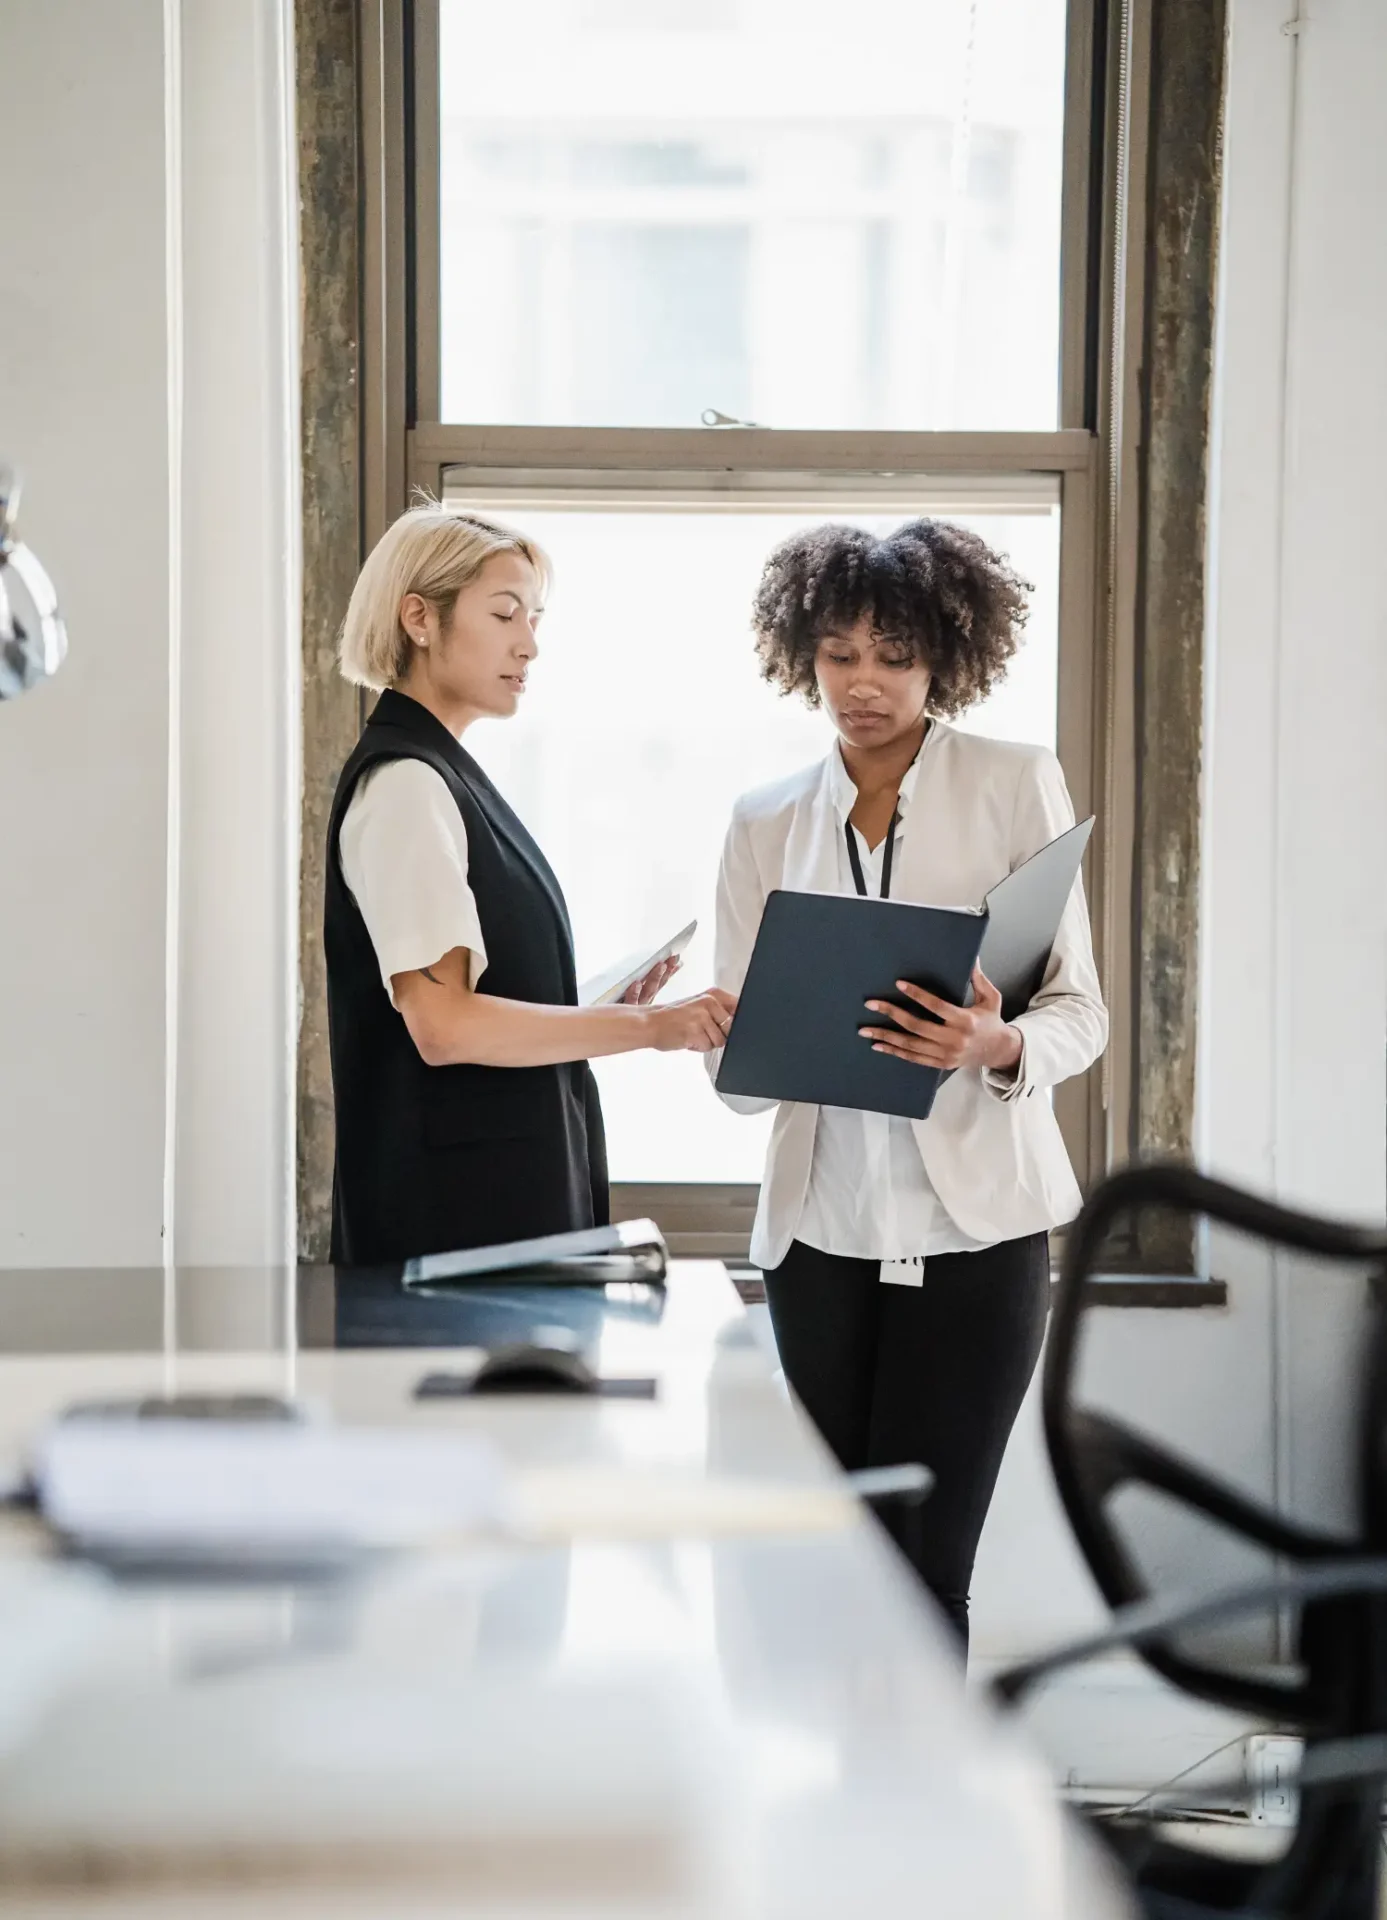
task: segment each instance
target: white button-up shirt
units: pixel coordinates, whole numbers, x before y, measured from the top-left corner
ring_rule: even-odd
[[[456,947],[468,950],[470,984],[474,988],[488,964],[477,906],[468,878],[468,849],[465,823],[442,775],[421,760],[400,759],[369,768],[358,783],[343,820],[338,841],[343,876],[362,913],[379,963],[384,988],[394,1004],[392,976],[434,965]]]
[[[993,1242],[972,1239],[950,1217],[928,1179],[909,1119],[851,1109],[824,1107],[819,1111],[808,1190],[794,1238],[827,1254],[883,1261],[883,1280],[919,1280],[923,1261],[930,1255],[977,1250]],[[830,783],[834,805],[844,829],[858,794],[835,745],[830,758]],[[926,822],[911,824],[910,809],[919,770],[919,757],[902,777],[899,793],[896,848],[912,830],[927,831]],[[869,894],[880,894],[886,839],[873,851],[856,828],[852,828]],[[844,831],[838,835],[838,890],[848,895],[856,892]],[[872,1019],[863,1007],[863,1024]]]

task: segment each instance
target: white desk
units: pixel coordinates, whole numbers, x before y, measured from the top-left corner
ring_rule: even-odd
[[[866,1516],[833,1533],[618,1543],[587,1539],[564,1550],[496,1550],[412,1559],[349,1591],[126,1589],[42,1562],[38,1530],[11,1517],[0,1528],[0,1759],[0,1833],[111,1839],[85,1857],[100,1875],[132,1873],[128,1886],[0,1884],[0,1912],[28,1915],[515,1915],[784,1916],[784,1920],[1112,1920],[1128,1910],[1051,1794],[1041,1761],[965,1696],[943,1627]],[[36,1421],[79,1396],[179,1387],[289,1387],[351,1422],[439,1422],[487,1431],[516,1463],[680,1469],[821,1482],[834,1468],[782,1398],[723,1270],[708,1262],[675,1266],[662,1320],[604,1319],[598,1356],[603,1371],[656,1375],[658,1400],[412,1400],[419,1376],[458,1357],[440,1349],[332,1350],[352,1325],[326,1276],[299,1285],[297,1320],[276,1276],[0,1276],[0,1458],[15,1458]],[[55,1352],[79,1310],[93,1351]],[[142,1824],[158,1845],[123,1862],[119,1848]],[[71,1879],[82,1855],[71,1848],[40,1856]]]

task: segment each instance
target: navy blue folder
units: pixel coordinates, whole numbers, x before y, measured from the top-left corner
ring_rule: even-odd
[[[970,1003],[972,970],[977,962],[1002,995],[1004,1018],[1016,1018],[1038,990],[1093,827],[1092,816],[1047,845],[995,886],[978,909],[934,907],[900,901],[778,890],[769,895],[716,1082],[721,1093],[865,1110],[918,1119],[927,1119],[946,1072],[876,1053],[858,1031],[864,1025],[890,1026],[888,1018],[867,1013],[866,1000],[877,999],[924,1012],[895,989],[898,978],[908,981],[957,1006]]]

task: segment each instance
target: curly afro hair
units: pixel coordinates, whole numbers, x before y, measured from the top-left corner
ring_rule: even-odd
[[[1034,590],[973,532],[946,522],[922,519],[906,522],[883,539],[850,524],[825,524],[794,535],[772,551],[754,600],[753,629],[763,676],[783,693],[799,692],[813,706],[820,704],[814,664],[819,640],[829,632],[847,632],[865,615],[876,634],[907,646],[930,671],[929,712],[952,718],[986,697],[1006,672],[1028,614],[1027,595]]]

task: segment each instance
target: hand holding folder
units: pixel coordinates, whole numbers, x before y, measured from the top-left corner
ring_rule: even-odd
[[[873,999],[930,1018],[930,1009],[899,990],[903,980],[952,1007],[965,1007],[975,966],[997,987],[1006,1021],[1024,1011],[1040,984],[1093,827],[1091,817],[1054,840],[992,888],[981,907],[932,907],[893,900],[775,890],[769,895],[717,1079],[721,1093],[848,1108],[925,1120],[949,1069],[873,1051],[874,1043],[861,1035]]]
[[[867,1023],[858,1030],[876,1052],[888,1054],[914,1065],[941,1067],[946,1073],[970,1066],[1006,1071],[1019,1061],[1023,1047],[1017,1031],[1006,1023],[1001,992],[985,975],[980,964],[974,968],[968,1004],[957,1006],[905,980],[895,983],[907,1005],[875,1000],[866,1002]],[[988,1050],[999,1044],[1009,1047],[1008,1058],[998,1058]]]

